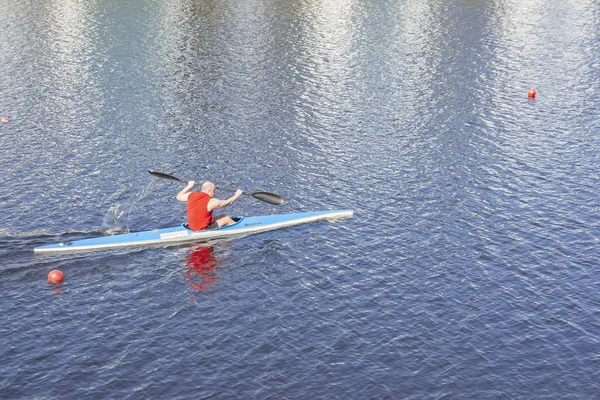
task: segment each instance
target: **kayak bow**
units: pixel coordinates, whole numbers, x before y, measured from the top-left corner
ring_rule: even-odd
[[[38,253],[49,252],[63,252],[84,251],[147,245],[170,245],[188,242],[199,242],[240,236],[323,220],[339,220],[353,217],[353,210],[335,210],[333,211],[324,211],[252,217],[237,217],[235,224],[221,228],[207,230],[195,231],[188,229],[186,223],[176,227],[159,229],[79,240],[34,247],[34,252]]]

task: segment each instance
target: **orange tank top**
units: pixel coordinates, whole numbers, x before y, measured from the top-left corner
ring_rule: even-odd
[[[188,223],[191,230],[203,230],[213,222],[212,211],[207,211],[208,202],[213,198],[204,192],[193,192],[188,196],[187,203],[187,209]]]

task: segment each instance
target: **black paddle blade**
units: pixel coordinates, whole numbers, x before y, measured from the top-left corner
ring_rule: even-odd
[[[172,175],[155,171],[149,170],[148,172],[152,175],[160,178],[186,183],[180,179]]]
[[[256,192],[251,194],[252,196],[253,197],[257,199],[271,204],[277,205],[281,205],[285,202],[284,198],[278,195],[272,193],[264,192]]]

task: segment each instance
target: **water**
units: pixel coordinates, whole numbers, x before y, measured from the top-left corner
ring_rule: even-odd
[[[0,398],[407,398],[596,398],[600,392],[600,298],[598,287],[600,109],[599,48],[600,5],[592,2],[494,1],[392,1],[213,2],[5,1],[0,16],[0,114],[10,120],[1,126],[0,225]],[[252,215],[344,208],[355,209],[355,218],[337,224],[318,223],[212,244],[61,255],[33,255],[34,246],[122,231],[179,225],[185,218],[184,206],[173,198],[183,185],[151,177],[147,169],[169,172],[183,179],[211,180],[224,186],[278,193],[288,200],[281,208],[247,198],[237,201],[230,213]],[[62,285],[48,285],[45,276],[56,267],[66,275]],[[538,89],[534,101],[526,98],[529,87]]]

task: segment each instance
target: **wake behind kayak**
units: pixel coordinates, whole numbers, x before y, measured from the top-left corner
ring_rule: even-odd
[[[194,231],[187,228],[186,224],[174,227],[94,238],[64,242],[36,247],[33,250],[37,253],[86,251],[136,246],[157,245],[169,245],[190,242],[197,242],[241,236],[297,225],[324,220],[334,220],[350,218],[353,214],[353,210],[336,210],[332,211],[323,211],[276,215],[248,217],[237,217],[235,224],[220,228],[198,231]]]

